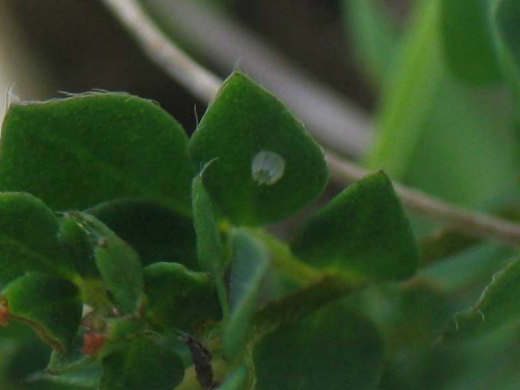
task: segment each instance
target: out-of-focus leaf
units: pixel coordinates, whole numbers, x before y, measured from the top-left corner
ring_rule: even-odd
[[[37,273],[29,273],[24,276],[20,277],[9,283],[0,295],[2,303],[8,310],[8,318],[12,318],[26,323],[33,328],[38,335],[55,349],[64,353],[72,341],[79,327],[82,311],[82,305],[78,288],[72,282],[53,276]]]
[[[37,103],[15,104],[11,106],[4,120],[0,145],[0,191],[25,191],[39,197],[54,209],[83,209],[110,199],[128,197],[140,197],[149,198],[162,202],[186,214],[190,213],[190,183],[193,172],[186,151],[187,137],[180,125],[157,105],[147,100],[120,93],[90,93],[69,98]]]
[[[174,263],[156,263],[146,267],[144,271],[145,289],[148,300],[148,306],[147,315],[153,324],[164,330],[177,328],[189,333],[193,333],[208,320],[218,320],[221,316],[219,303],[214,284],[209,275],[191,271],[182,265]]]
[[[355,49],[360,60],[363,65],[363,70],[368,72],[369,74],[378,84],[382,82],[397,51],[398,43],[397,31],[393,25],[390,15],[389,9],[386,9],[382,2],[375,0],[343,0],[344,7],[345,23],[347,28],[350,32]]]
[[[201,167],[213,160],[212,164],[205,171],[203,177],[204,184],[210,196],[224,216],[229,217],[234,224],[258,225],[271,223],[285,218],[315,199],[323,190],[327,182],[328,172],[322,150],[312,139],[303,126],[281,102],[268,92],[241,73],[236,71],[224,84],[215,100],[210,106],[201,121],[189,144],[189,152],[195,164]]]
[[[241,366],[225,379],[223,383],[217,388],[220,390],[243,390],[246,388],[246,384],[248,377],[248,371],[245,366]]]
[[[432,0],[418,3],[413,24],[404,39],[402,49],[397,53],[399,60],[394,63],[383,86],[379,116],[377,123],[377,135],[374,146],[368,157],[368,164],[373,168],[383,169],[396,178],[401,178],[421,134],[422,124],[429,112],[431,103],[436,95],[439,82],[443,75],[442,61],[440,57],[438,23],[439,11],[439,0]]]
[[[517,96],[520,95],[520,45],[518,38],[520,31],[520,26],[518,22],[520,15],[520,3],[515,0],[495,0],[493,3],[492,20],[492,24],[495,35],[499,59],[503,69],[506,78],[511,84],[513,89]]]
[[[182,381],[184,374],[184,368],[181,359],[170,349],[148,338],[138,338],[126,344],[124,349],[113,353],[103,359],[102,366],[102,377],[100,390],[172,390]]]
[[[292,247],[298,256],[316,266],[336,271],[341,271],[356,278],[373,278],[381,280],[393,280],[407,278],[414,273],[419,261],[418,250],[407,218],[387,176],[381,172],[369,176],[349,187],[313,216],[296,239]]]
[[[306,390],[325,389],[362,390],[375,389],[382,371],[383,355],[383,343],[377,330],[371,322],[352,311],[347,310],[341,305],[334,304],[326,307],[296,323],[284,325],[263,337],[253,350],[253,357],[257,379],[256,390]]]
[[[464,82],[480,85],[498,80],[501,76],[501,71],[498,65],[490,21],[491,8],[493,1],[487,0],[441,0],[441,20],[444,52],[449,66],[454,75]]]
[[[399,54],[399,61],[395,62],[384,88],[380,106],[377,135],[374,148],[370,154],[368,161],[372,167],[385,170],[393,178],[402,181],[426,192],[449,201],[473,207],[478,206],[514,181],[516,176],[518,156],[516,134],[510,123],[511,117],[508,101],[501,96],[488,90],[480,90],[477,95],[474,90],[454,82],[448,75],[441,48],[439,0],[417,2],[418,9],[413,15],[413,21]]]
[[[131,245],[138,253],[143,266],[160,261],[174,261],[182,264],[192,269],[198,269],[195,251],[195,234],[192,221],[159,204],[150,201],[133,199],[124,199],[106,202],[89,209],[88,213],[93,215],[104,223],[122,239]]]
[[[247,333],[256,307],[262,281],[268,268],[269,262],[269,254],[261,241],[251,236],[244,231],[237,231],[231,236],[232,254],[232,260],[230,280],[230,303],[231,311],[230,316],[226,324],[223,339],[223,347],[225,355],[231,358],[236,356],[242,352],[245,345]]]
[[[517,327],[520,322],[520,301],[518,298],[520,294],[520,261],[516,260],[494,275],[492,281],[485,289],[476,305],[470,310],[456,314],[453,319],[444,335],[446,339],[468,339],[468,338],[486,334],[498,329],[506,327]]]
[[[58,224],[55,214],[40,200],[28,194],[20,193],[0,193],[0,287],[29,271],[36,271],[65,276],[73,273],[73,268],[59,248],[57,239],[58,229]]]

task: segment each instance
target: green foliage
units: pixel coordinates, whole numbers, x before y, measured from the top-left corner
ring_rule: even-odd
[[[69,98],[38,103],[15,105],[10,108],[2,128],[0,167],[0,191],[26,191],[40,198],[51,207],[60,210],[85,208],[114,198],[135,197],[148,198],[163,202],[184,213],[189,213],[190,181],[193,172],[186,153],[187,138],[181,126],[165,112],[152,102],[125,94],[107,93],[88,93]]]
[[[268,253],[262,242],[243,231],[236,231],[231,238],[232,246],[232,263],[230,279],[230,298],[231,310],[230,317],[226,325],[223,337],[223,345],[224,353],[229,357],[234,357],[241,352],[244,346],[249,326],[257,305],[259,295],[261,288],[261,284],[268,268]]]
[[[222,214],[236,224],[257,225],[275,222],[287,217],[319,196],[326,185],[328,174],[322,151],[314,142],[301,124],[279,100],[238,71],[225,81],[216,99],[210,106],[201,121],[189,144],[189,152],[195,164],[201,167],[210,162],[203,176],[203,182],[210,196]]]
[[[517,293],[519,293],[520,269],[520,261],[515,260],[508,265],[493,276],[492,280],[482,293],[481,297],[474,307],[467,311],[456,314],[445,334],[446,339],[464,339],[481,335],[485,335],[502,327],[517,327],[520,322],[520,306]]]
[[[71,273],[71,266],[64,255],[60,250],[57,237],[58,231],[58,221],[53,212],[38,199],[28,194],[7,192],[0,194],[0,249],[0,283],[4,285],[28,271],[35,271],[65,275]]]
[[[498,55],[503,66],[504,73],[509,80],[518,98],[518,93],[520,82],[520,46],[517,39],[520,28],[518,22],[518,18],[520,14],[520,5],[515,0],[496,0],[494,3],[494,11],[492,14],[493,25],[495,30],[496,42],[498,49]]]
[[[433,263],[443,258],[445,263],[422,268],[415,236],[431,229],[429,223],[414,232],[388,176],[382,171],[369,175],[339,193],[298,226],[290,245],[269,233],[265,225],[284,220],[314,202],[325,190],[329,174],[322,150],[282,102],[239,71],[228,77],[189,141],[179,124],[153,102],[125,94],[91,93],[53,101],[12,105],[7,112],[0,141],[0,292],[0,324],[9,326],[0,332],[0,386],[9,390],[164,390],[183,389],[262,390],[351,389],[355,390],[428,389],[453,390],[459,381],[486,381],[478,375],[469,375],[466,366],[488,364],[491,360],[483,351],[491,337],[502,342],[492,350],[512,354],[510,372],[517,359],[509,345],[520,320],[517,299],[519,261],[508,264],[492,280],[475,306],[475,297],[512,252],[487,247],[467,248],[481,243],[453,235],[428,237],[423,243],[423,258]],[[469,85],[503,84],[517,91],[516,2],[502,0],[496,2],[419,0],[410,26],[400,33],[384,7],[373,1],[353,1],[347,9],[361,18],[351,30],[359,45],[367,45],[363,57],[383,90],[378,123],[380,131],[368,160],[375,168],[463,204],[473,204],[503,191],[518,169],[514,131],[490,109],[475,110]],[[13,330],[17,322],[29,325],[52,350]],[[3,379],[30,349],[41,351],[31,364]],[[448,371],[452,367],[463,372],[458,377],[450,371],[436,383],[430,378],[437,368]]]
[[[182,216],[170,209],[155,202],[133,199],[125,199],[102,203],[91,208],[87,211],[105,224],[121,238],[132,246],[137,252],[143,266],[160,261],[175,261],[191,268],[197,268],[197,259],[195,251],[195,233],[191,219]]]
[[[101,383],[100,390],[139,390],[143,389],[156,390],[169,390],[174,388],[182,381],[184,374],[184,370],[182,362],[178,356],[170,349],[163,345],[158,343],[151,339],[142,337],[128,342],[123,350],[111,354],[104,359],[102,363],[103,367],[103,378]]]
[[[383,348],[379,333],[372,323],[353,312],[347,311],[340,305],[335,304],[318,311],[295,324],[286,324],[263,337],[255,347],[253,353],[258,390],[298,389],[307,390],[319,388],[363,390],[374,388],[378,381],[382,370]]]
[[[8,310],[8,317],[25,323],[32,327],[43,340],[59,351],[65,351],[77,332],[81,318],[82,306],[78,288],[71,282],[56,277],[38,273],[29,273],[13,281],[1,292],[0,299],[3,307]]]
[[[214,285],[210,276],[206,274],[191,271],[182,265],[175,263],[156,263],[144,268],[145,291],[148,298],[148,306],[147,313],[152,324],[163,330],[176,328],[185,332],[194,333],[209,320],[218,321],[221,317],[220,308]]]
[[[496,53],[491,32],[490,11],[493,1],[487,0],[460,0],[456,1],[441,0],[441,16],[443,39],[447,62],[454,74],[463,81],[470,83],[483,84],[498,80],[501,76],[501,71],[497,63]]]
[[[388,178],[384,173],[378,173],[368,177],[346,189],[321,210],[312,217],[293,245],[294,252],[302,258],[317,266],[332,270],[342,271],[356,279],[363,278],[373,278],[381,280],[394,280],[410,277],[417,267],[419,256],[410,227],[403,210]]]

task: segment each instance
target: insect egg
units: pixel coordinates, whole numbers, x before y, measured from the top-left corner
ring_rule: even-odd
[[[282,178],[285,168],[285,160],[278,154],[271,151],[261,151],[256,154],[252,161],[251,168],[251,173],[253,178],[258,185],[273,185]]]

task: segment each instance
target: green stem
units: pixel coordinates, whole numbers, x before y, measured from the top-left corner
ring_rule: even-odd
[[[223,275],[221,274],[216,276],[215,281],[215,285],[222,310],[223,318],[226,322],[229,317],[230,310],[229,305],[227,294],[227,289],[225,284]]]
[[[311,285],[323,279],[328,274],[304,263],[293,254],[287,244],[262,230],[251,230],[252,235],[253,234],[264,242],[268,248],[272,256],[271,261],[273,266],[282,274],[288,278],[303,286]]]

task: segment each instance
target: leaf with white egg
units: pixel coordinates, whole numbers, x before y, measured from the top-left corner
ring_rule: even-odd
[[[234,223],[241,225],[261,225],[279,221],[305,206],[322,193],[328,178],[328,171],[321,148],[315,143],[304,127],[277,98],[240,72],[235,72],[223,85],[216,99],[207,110],[189,144],[189,154],[198,168],[213,160],[212,164],[205,169],[203,177],[204,185],[219,211]]]

